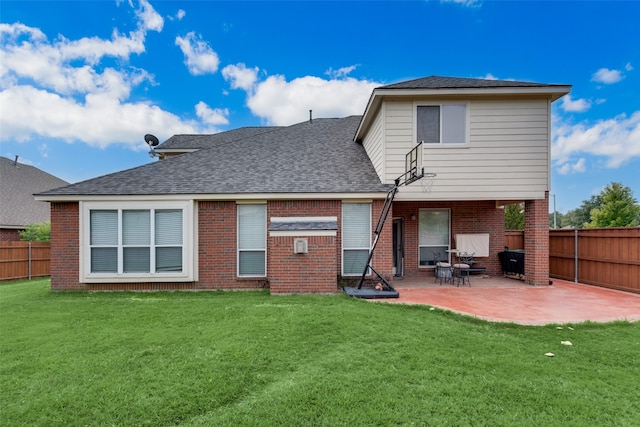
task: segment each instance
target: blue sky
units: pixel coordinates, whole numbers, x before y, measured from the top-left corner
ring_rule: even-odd
[[[614,181],[624,183],[640,200],[640,1],[587,1],[376,1],[372,2],[246,1],[2,1],[0,10],[0,155],[35,166],[72,183],[151,162],[143,136],[152,132],[162,141],[176,133],[211,133],[244,126],[293,124],[307,119],[311,108],[315,117],[339,117],[362,113],[373,87],[431,75],[507,79],[574,85],[571,94],[553,104],[552,189],[560,213],[573,209]]]

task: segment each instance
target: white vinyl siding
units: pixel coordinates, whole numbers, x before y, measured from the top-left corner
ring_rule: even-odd
[[[84,282],[120,282],[169,281],[192,280],[194,275],[194,263],[186,262],[192,255],[193,213],[192,202],[168,202],[162,203],[124,202],[87,202],[82,205],[82,230],[81,263],[80,280]]]
[[[419,182],[400,189],[396,200],[515,200],[544,198],[544,192],[549,190],[550,146],[549,101],[545,99],[476,99],[466,102],[468,119],[467,144],[425,144],[423,153],[425,172],[437,173],[430,193],[424,193]],[[384,182],[389,184],[405,171],[405,154],[416,144],[415,113],[417,105],[443,105],[452,101],[423,99],[410,101],[385,100],[385,159]]]
[[[237,263],[238,269],[237,273],[239,277],[266,277],[266,205],[247,205],[237,205],[238,251]]]
[[[366,267],[371,244],[371,204],[367,203],[343,203],[342,208],[342,274],[345,276],[357,276],[362,275]]]
[[[383,113],[385,109],[383,108],[378,113],[363,142],[363,146],[375,169],[379,177],[384,180],[384,162],[385,158],[384,153],[385,146],[384,145],[384,126]]]

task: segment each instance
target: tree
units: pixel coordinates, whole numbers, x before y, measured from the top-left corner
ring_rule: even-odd
[[[22,241],[41,242],[50,242],[50,237],[51,225],[49,221],[41,223],[35,223],[27,225],[24,231],[19,231],[19,234]]]
[[[524,216],[524,203],[518,203],[505,206],[505,230],[524,230],[525,223]]]
[[[563,216],[559,226],[566,227],[568,226],[576,228],[581,228],[585,226],[585,224],[591,220],[591,211],[596,208],[599,208],[602,204],[601,195],[594,195],[588,200],[583,201],[581,207],[569,211]]]
[[[638,225],[638,217],[640,214],[640,205],[637,204],[637,200],[633,197],[633,193],[631,189],[617,182],[612,182],[601,192],[600,197],[602,201],[601,205],[591,210],[590,215],[590,221],[585,223],[585,227],[591,228],[608,227],[626,227]]]
[[[562,223],[564,219],[564,215],[556,210],[555,215],[555,228],[560,228],[562,227]],[[553,213],[549,213],[549,226],[550,228],[554,228],[554,213],[552,212]]]

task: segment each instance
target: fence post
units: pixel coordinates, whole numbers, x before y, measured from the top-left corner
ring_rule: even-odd
[[[30,241],[28,244],[28,279],[31,280],[32,270],[32,252],[31,247],[32,249],[32,244]]]
[[[578,233],[578,229],[575,229],[574,234],[574,282],[578,284]]]

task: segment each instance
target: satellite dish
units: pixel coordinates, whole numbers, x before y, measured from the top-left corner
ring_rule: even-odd
[[[155,147],[155,146],[159,145],[159,141],[157,137],[151,134],[146,134],[144,137],[145,142],[151,147]]]

